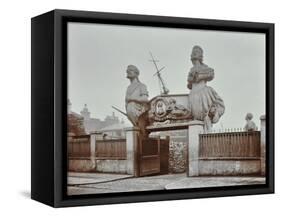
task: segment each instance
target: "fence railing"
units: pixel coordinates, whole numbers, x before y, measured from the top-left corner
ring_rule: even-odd
[[[91,157],[90,142],[90,135],[83,135],[79,136],[74,136],[69,138],[68,143],[68,157],[71,158],[87,158]]]
[[[200,134],[199,139],[199,156],[201,159],[220,158],[232,159],[233,158],[260,158],[260,131],[253,131],[251,132],[230,132],[220,133]]]
[[[96,140],[95,153],[96,160],[97,159],[109,159],[120,160],[124,160],[127,158],[126,145],[126,139],[112,139],[110,140]]]

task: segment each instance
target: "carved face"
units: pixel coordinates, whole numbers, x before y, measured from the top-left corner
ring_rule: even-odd
[[[200,63],[200,61],[196,59],[191,59],[191,61],[194,66],[199,63]]]
[[[191,60],[194,66],[198,60],[201,64],[203,60],[203,52],[202,48],[198,46],[194,46],[192,50],[191,56]]]
[[[137,67],[133,65],[129,65],[127,68],[127,72],[126,70],[127,74],[127,78],[130,79],[138,77],[139,73],[139,71]]]
[[[245,120],[249,121],[247,120],[252,120],[253,116],[253,114],[251,113],[247,113],[245,119]]]
[[[128,79],[133,78],[137,77],[137,73],[135,71],[131,70],[127,70],[126,73],[127,71],[127,78],[130,78]]]

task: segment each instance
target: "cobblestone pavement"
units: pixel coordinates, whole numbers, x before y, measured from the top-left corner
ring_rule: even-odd
[[[116,174],[94,173],[70,173],[68,180],[69,184],[68,189],[68,195],[87,194],[94,194],[105,193],[122,192],[141,191],[158,190],[162,190],[205,187],[223,186],[244,185],[261,184],[265,183],[265,177],[186,177],[186,173],[161,175],[144,177],[135,178],[128,175]]]

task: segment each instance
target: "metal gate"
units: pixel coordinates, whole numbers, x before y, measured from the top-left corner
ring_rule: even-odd
[[[160,173],[160,139],[154,138],[149,138],[147,139],[142,139],[140,142],[140,147],[139,164],[139,176],[143,176],[156,174]]]

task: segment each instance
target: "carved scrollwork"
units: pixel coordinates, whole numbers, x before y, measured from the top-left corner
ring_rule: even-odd
[[[150,108],[149,112],[148,112],[150,123],[154,123],[155,125],[155,122],[160,124],[163,123],[167,123],[167,119],[171,122],[178,122],[182,120],[185,121],[183,120],[191,119],[191,114],[190,110],[186,107],[182,105],[177,103],[176,99],[172,97],[162,97],[160,96],[151,101]]]

